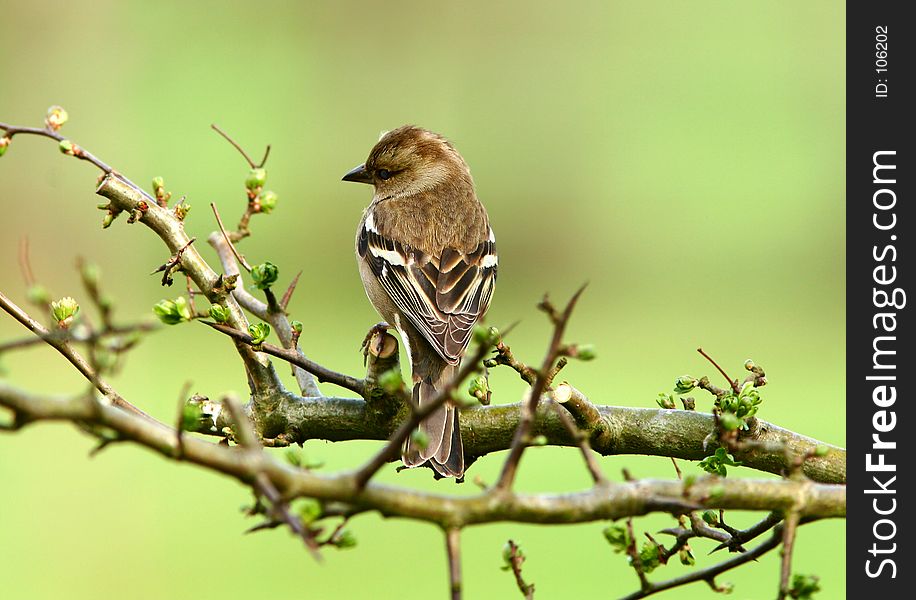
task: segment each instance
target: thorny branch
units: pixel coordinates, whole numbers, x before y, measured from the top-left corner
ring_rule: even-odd
[[[52,106],[43,129],[1,124],[0,155],[18,134],[56,139],[63,154],[89,162],[104,172],[97,193],[107,199],[105,227],[122,212],[153,230],[169,248],[172,257],[158,269],[166,286],[177,270],[187,274],[190,295],[200,294],[226,311],[225,324],[206,323],[234,340],[250,383],[251,401],[243,408],[231,397],[218,404],[197,396],[181,405],[175,429],[151,419],[104,382],[92,358],[99,336],[118,333],[94,283],[84,278],[88,295],[100,310],[103,327],[86,335],[48,330],[1,293],[0,306],[40,339],[55,348],[103,394],[103,402],[90,393],[65,398],[35,395],[0,382],[0,405],[10,411],[14,420],[0,423],[1,430],[15,430],[42,420],[70,421],[101,440],[99,450],[112,441],[129,441],[154,449],[169,459],[184,460],[233,477],[251,487],[267,520],[252,530],[286,524],[316,556],[320,545],[342,546],[342,528],[350,517],[368,511],[434,523],[445,531],[451,598],[461,598],[460,533],[463,527],[492,522],[571,523],[626,518],[632,550],[628,549],[642,588],[627,598],[639,598],[695,581],[705,581],[716,590],[715,577],[784,544],[779,590],[780,598],[787,596],[793,543],[798,526],[815,519],[845,516],[845,486],[814,482],[845,483],[845,452],[754,418],[728,445],[743,466],[793,476],[782,480],[721,479],[716,477],[673,481],[640,480],[608,483],[596,456],[635,453],[696,460],[706,455],[706,442],[719,427],[718,416],[688,411],[637,409],[596,405],[566,381],[554,387],[552,383],[569,358],[584,358],[585,350],[561,339],[581,290],[559,312],[546,299],[539,305],[553,323],[553,334],[541,367],[535,369],[516,359],[500,339],[487,366],[506,365],[516,370],[531,389],[522,404],[465,408],[461,417],[467,464],[492,451],[510,450],[496,485],[475,496],[452,497],[386,486],[370,481],[375,473],[398,454],[399,447],[424,416],[455,395],[462,381],[478,369],[491,344],[481,342],[451,383],[420,411],[403,392],[379,387],[379,369],[398,369],[396,340],[384,354],[372,355],[365,379],[337,373],[305,357],[299,347],[301,327],[295,329],[285,314],[299,275],[294,278],[279,303],[268,286],[261,301],[236,282],[239,263],[251,270],[233,245],[248,235],[251,216],[274,207],[262,190],[268,149],[259,165],[225,132],[212,126],[242,154],[252,170],[246,183],[248,201],[236,232],[227,232],[213,205],[220,229],[207,239],[218,255],[223,274],[216,273],[199,253],[182,227],[187,205],[170,208],[160,178],[153,197],[98,158],[58,133],[67,113]],[[719,564],[660,583],[651,583],[641,568],[633,534],[632,517],[659,511],[674,514],[682,526],[662,531],[676,538],[670,549],[655,543],[661,561],[687,548],[691,538],[710,538],[739,555]],[[511,489],[523,453],[538,435],[548,444],[577,445],[595,484],[590,490],[569,494],[518,494]],[[265,452],[261,445],[280,446],[312,439],[386,439],[383,449],[357,470],[321,476],[304,467],[284,464]],[[344,517],[326,540],[318,541],[320,530],[293,513],[289,504],[300,498],[318,502],[317,519]],[[746,530],[736,530],[723,523],[722,508],[770,511],[766,518]],[[268,355],[292,364],[302,396],[289,393],[278,379]],[[283,347],[253,339],[245,312],[271,324]],[[521,577],[522,554],[510,540],[507,560],[522,594],[531,599],[535,588]],[[361,399],[326,397],[317,389],[315,377],[361,395]],[[219,444],[181,434],[185,429],[225,437]],[[696,512],[704,508],[720,509],[718,521],[708,526]],[[742,545],[771,529],[773,537],[747,552]],[[766,382],[762,369],[747,367],[755,387]],[[702,378],[697,385],[722,398],[727,393]],[[91,357],[87,362],[73,347],[73,343],[88,343]],[[710,358],[737,395],[741,386]],[[6,351],[30,345],[18,340],[0,347]],[[30,289],[35,281],[30,269],[25,270]]]

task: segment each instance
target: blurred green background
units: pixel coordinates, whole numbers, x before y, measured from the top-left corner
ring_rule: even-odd
[[[564,376],[600,403],[648,407],[682,373],[715,375],[694,349],[701,345],[736,375],[749,355],[766,368],[771,384],[763,390],[763,419],[844,446],[845,276],[845,12],[837,2],[579,2],[473,3],[8,2],[1,3],[0,120],[40,126],[47,106],[59,103],[71,113],[64,132],[139,183],[161,174],[172,192],[193,204],[186,228],[201,241],[214,227],[209,201],[233,224],[244,207],[244,161],[208,127],[217,121],[256,156],[271,142],[268,186],[281,196],[275,214],[253,218],[254,236],[240,246],[250,260],[276,262],[284,279],[305,271],[291,313],[304,322],[303,347],[311,357],[342,371],[360,373],[359,341],[377,317],[364,297],[352,253],[354,231],[371,190],[338,181],[344,172],[364,159],[380,131],[413,122],[448,135],[468,160],[499,240],[501,272],[489,322],[499,325],[521,319],[511,344],[524,360],[540,361],[549,330],[534,306],[546,290],[563,300],[584,280],[592,282],[572,323],[569,339],[597,344],[599,360],[569,365]],[[236,482],[125,445],[89,458],[92,441],[69,426],[41,424],[0,438],[0,589],[4,598],[397,598],[401,600],[446,597],[447,579],[442,535],[429,525],[363,515],[352,522],[358,549],[328,553],[320,566],[284,530],[242,536],[249,525],[238,510],[250,497]],[[150,231],[121,219],[103,232],[92,166],[62,156],[52,141],[20,136],[0,161],[0,200],[6,225],[0,240],[0,290],[25,303],[16,256],[19,239],[29,236],[35,275],[55,293],[85,299],[73,265],[78,255],[98,263],[124,322],[149,314],[153,302],[179,294],[149,274],[168,254]],[[512,575],[499,570],[502,545],[512,537],[526,552],[525,576],[537,586],[537,598],[616,597],[637,588],[636,576],[602,539],[602,524],[556,527],[497,524],[467,530],[462,547],[467,598],[516,598]],[[246,389],[242,366],[227,341],[199,325],[185,324],[150,335],[114,382],[122,394],[161,419],[171,420],[182,384],[209,396]],[[796,571],[821,575],[825,599],[844,596],[844,522],[806,525],[797,544]],[[36,391],[71,393],[84,385],[59,356],[45,348],[3,357],[3,377]],[[546,448],[527,452],[517,485],[523,490],[576,490],[588,485],[587,473],[573,450]],[[778,582],[777,552],[721,579],[736,583],[735,599],[772,598]],[[305,452],[332,470],[357,464],[379,446],[369,442],[333,444],[313,440]],[[673,477],[668,459],[625,456],[600,461],[615,478],[625,466],[636,476]],[[476,486],[431,482],[427,471],[396,474],[390,466],[380,479],[425,489],[470,494]],[[524,388],[511,374],[494,373],[495,403],[517,402]],[[475,464],[468,477],[493,481],[505,455],[492,455]],[[0,341],[24,336],[21,326],[0,315]],[[660,597],[708,598],[711,591],[701,584]],[[637,520],[638,529],[653,531],[673,523],[668,516]],[[694,545],[700,565],[712,564],[711,545]],[[658,580],[686,571],[674,563],[652,574]],[[734,525],[748,524],[757,516],[732,512]]]

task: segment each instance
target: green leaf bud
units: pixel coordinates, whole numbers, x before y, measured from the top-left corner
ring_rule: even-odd
[[[630,542],[629,534],[626,528],[621,525],[610,525],[603,530],[604,537],[613,548],[616,553],[621,553],[625,551]]]
[[[577,346],[576,353],[576,358],[583,361],[590,361],[596,359],[596,352],[594,344],[583,344]]]
[[[269,214],[276,208],[278,196],[274,191],[265,191],[260,194],[258,198],[258,202],[260,206],[260,212],[267,214]]]
[[[307,525],[312,523],[319,519],[323,513],[323,509],[321,504],[318,500],[310,498],[303,498],[296,502],[296,509],[299,516],[303,523]]]
[[[349,529],[344,529],[338,533],[333,541],[333,545],[340,549],[347,549],[355,547],[357,544],[357,539],[353,533]]]
[[[727,431],[734,431],[744,426],[745,422],[741,418],[730,412],[724,412],[719,417],[719,423],[722,428]]]
[[[512,560],[513,556],[513,551],[511,542],[507,542],[503,547],[502,552],[502,558],[504,562],[507,566],[511,565]]]
[[[664,409],[675,409],[676,405],[673,397],[671,394],[659,393],[656,401],[659,406]]]
[[[487,327],[478,324],[474,328],[472,336],[476,344],[491,346],[497,344],[500,338],[500,331],[495,327]]]
[[[265,263],[254,266],[251,271],[251,275],[256,287],[261,290],[265,290],[273,285],[277,281],[279,272],[276,266],[269,262],[265,262]]]
[[[46,117],[46,123],[51,130],[58,131],[68,120],[68,112],[60,106],[54,105],[48,109]]]
[[[260,322],[255,324],[249,325],[248,331],[252,338],[250,343],[254,346],[259,346],[266,340],[270,333],[270,326],[266,323]]]
[[[688,375],[684,375],[677,378],[674,390],[677,394],[684,394],[688,393],[694,389],[698,383],[697,379]]]
[[[470,383],[468,389],[469,394],[481,401],[486,399],[489,391],[488,382],[488,378],[484,373],[473,378]]]
[[[262,168],[255,168],[250,170],[246,179],[245,185],[248,190],[254,191],[264,186],[266,182],[266,170]]]
[[[73,320],[80,308],[77,302],[71,297],[64,297],[59,300],[51,303],[51,310],[52,316],[57,323],[59,327],[66,329],[71,325]]]
[[[201,405],[197,403],[186,403],[183,407],[182,414],[181,427],[183,431],[195,431],[203,417],[203,411]]]
[[[227,323],[231,314],[229,309],[227,307],[217,304],[212,304],[209,309],[209,315],[215,322],[223,324]]]

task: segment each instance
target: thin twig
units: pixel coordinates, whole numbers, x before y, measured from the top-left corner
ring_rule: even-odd
[[[575,293],[569,301],[562,313],[557,313],[545,298],[539,306],[543,310],[548,313],[554,325],[554,331],[546,356],[531,388],[527,402],[523,402],[522,415],[515,433],[509,455],[504,464],[496,488],[503,491],[511,489],[519,462],[527,444],[532,424],[539,400],[547,384],[547,378],[552,370],[562,342],[563,333],[574,308],[586,286],[582,286]]]
[[[211,201],[210,205],[216,219],[219,228],[226,243],[241,266],[251,273],[252,268],[237,250],[231,240],[225,228],[215,204]]]
[[[333,371],[308,359],[295,349],[291,348],[283,348],[267,343],[263,343],[257,348],[262,352],[282,359],[303,369],[312,374],[321,382],[329,382],[362,395],[365,393],[365,381],[360,379]],[[207,321],[200,322],[238,341],[251,345],[252,337],[248,333],[240,331],[229,326]]]
[[[526,600],[533,600],[534,596],[535,586],[533,583],[529,584],[524,581],[522,574],[522,565],[525,561],[525,557],[516,543],[512,540],[507,540],[508,551],[507,560],[515,578],[516,584],[519,590],[524,596]]]
[[[20,239],[18,256],[20,269],[27,288],[30,289],[34,287],[36,283],[36,280],[31,265],[29,247],[29,241],[28,236],[22,236]]]
[[[155,199],[147,192],[116,171],[110,166],[101,160],[84,148],[80,146],[73,145],[72,155],[76,158],[89,162],[107,174],[115,176],[136,189],[150,201],[155,203]],[[48,128],[38,128],[18,126],[5,123],[0,123],[0,129],[6,132],[7,137],[12,138],[17,134],[30,135],[35,135],[53,139],[59,142],[68,138]]]
[[[460,553],[460,529],[456,528],[449,528],[445,530],[446,548],[448,558],[450,586],[450,596],[452,600],[461,600],[462,594],[461,564]]]
[[[737,381],[730,378],[724,370],[717,364],[715,360],[710,357],[702,348],[697,348],[697,351],[703,356],[712,364],[713,364],[726,380],[735,393],[740,393],[740,388],[738,388]]]
[[[620,599],[621,600],[638,600],[666,590],[700,581],[708,582],[713,587],[715,577],[722,573],[733,569],[748,562],[754,561],[780,544],[782,539],[782,525],[774,531],[771,538],[749,551],[712,566],[661,582],[650,584],[649,590],[639,590]]]
[[[245,159],[252,169],[263,167],[267,160],[270,152],[271,146],[267,145],[264,156],[259,164],[255,164],[254,162],[240,145],[225,132],[215,124],[211,124],[211,128],[217,132],[239,151],[239,152]]]
[[[62,339],[52,335],[48,330],[0,292],[0,307],[32,332],[45,341],[67,359],[79,372],[114,404],[120,408],[158,423],[150,416],[126,400],[108,384],[99,378],[89,363],[70,344],[66,338]]]
[[[563,405],[551,402],[550,405],[558,416],[561,422],[576,442],[588,470],[593,480],[596,485],[604,485],[609,482],[604,475],[589,442],[587,437],[576,425],[573,419]]]
[[[682,481],[682,474],[681,470],[678,465],[676,460],[674,457],[670,457],[671,461],[676,472],[677,478]]]
[[[651,589],[652,585],[649,581],[644,571],[640,555],[637,549],[632,518],[628,518],[626,522],[626,528],[628,535],[628,542],[626,548],[627,553],[630,559],[631,565],[635,571],[640,581],[641,590],[645,592]]]
[[[782,534],[782,553],[779,584],[779,589],[777,600],[784,600],[788,594],[789,590],[789,584],[791,572],[795,538],[800,516],[796,511],[792,510],[787,512]]]

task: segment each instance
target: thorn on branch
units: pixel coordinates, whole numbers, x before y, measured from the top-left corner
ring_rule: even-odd
[[[174,282],[172,275],[182,269],[181,264],[182,255],[197,239],[192,237],[185,245],[178,249],[178,251],[170,257],[168,261],[156,268],[150,275],[162,272],[163,274],[161,282],[162,286],[171,286]]]
[[[295,276],[288,286],[281,299],[279,304],[281,309],[285,312],[287,309],[290,301],[295,290],[302,273],[301,269]]]

